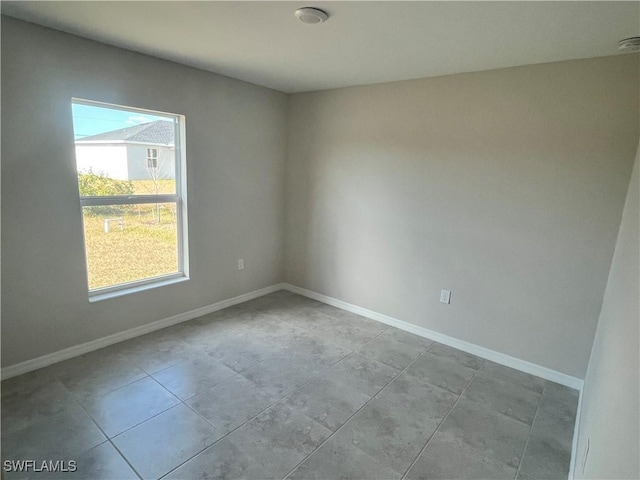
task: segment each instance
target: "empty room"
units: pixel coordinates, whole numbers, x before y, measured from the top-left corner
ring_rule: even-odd
[[[361,1],[2,1],[1,6],[1,479],[332,479],[405,480],[450,479],[640,479],[640,1],[499,2]]]

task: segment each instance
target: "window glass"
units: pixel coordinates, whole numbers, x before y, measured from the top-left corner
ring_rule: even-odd
[[[179,271],[176,212],[174,202],[160,204],[138,204],[83,207],[83,219],[88,270],[88,282],[90,290],[176,273]]]
[[[143,194],[176,193],[176,159],[175,142],[177,119],[166,116],[84,103],[73,102],[73,113],[76,162],[78,173],[92,174],[117,180],[125,180],[133,182],[135,192]]]
[[[78,184],[83,218],[88,290],[90,295],[133,288],[138,284],[147,284],[175,277],[186,277],[188,266],[186,251],[186,193],[184,189],[184,156],[181,150],[184,116],[143,110],[82,100],[73,100],[72,104]]]

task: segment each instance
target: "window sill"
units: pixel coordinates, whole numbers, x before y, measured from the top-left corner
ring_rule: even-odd
[[[90,293],[88,300],[92,303],[119,297],[122,296],[140,292],[165,286],[184,282],[189,280],[189,277],[184,276],[180,276],[161,279],[152,282],[125,287],[115,290],[102,293],[98,292],[94,293]]]

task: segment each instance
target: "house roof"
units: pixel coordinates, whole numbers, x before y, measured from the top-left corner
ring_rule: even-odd
[[[174,122],[163,120],[157,120],[151,122],[89,136],[76,140],[75,143],[113,142],[124,143],[143,143],[163,145],[167,145],[174,144]]]

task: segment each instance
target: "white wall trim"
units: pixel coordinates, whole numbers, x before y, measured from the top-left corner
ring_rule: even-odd
[[[3,368],[0,375],[3,380],[41,368],[105,347],[167,327],[199,317],[258,297],[266,295],[285,288],[285,284],[276,284],[199,308],[140,326],[58,351]]]
[[[465,341],[452,337],[376,312],[321,294],[286,283],[282,287],[287,290],[316,300],[363,316],[458,349],[492,361],[554,382],[575,389],[582,390],[583,380],[518,358],[514,357]]]
[[[280,283],[199,308],[81,344],[6,367],[1,368],[1,376],[3,380],[35,370],[93,351],[170,326],[180,323],[284,289],[395,327],[521,371],[579,390],[580,394],[576,415],[569,476],[569,480],[574,479],[577,457],[579,424],[581,416],[583,380],[569,375],[468,342],[452,337],[373,311],[337,299],[286,283]]]
[[[324,295],[286,283],[280,283],[183,313],[71,347],[6,367],[1,368],[1,376],[3,380],[41,368],[126,340],[186,321],[280,290],[284,289],[401,329],[498,363],[581,391],[583,384],[583,380],[548,368],[434,331]]]
[[[580,427],[581,414],[583,399],[583,389],[580,389],[578,404],[576,412],[576,416],[574,426],[574,432],[573,436],[571,458],[569,471],[568,480],[572,480],[575,478],[575,474],[576,468],[578,443]]]

